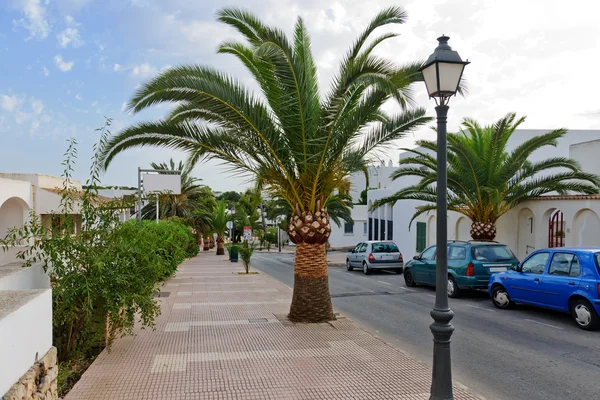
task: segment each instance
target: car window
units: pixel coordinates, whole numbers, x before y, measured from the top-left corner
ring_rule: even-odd
[[[496,244],[487,244],[485,245],[478,245],[472,247],[471,252],[473,260],[482,261],[490,261],[494,262],[501,261],[510,261],[515,259],[515,257],[511,250],[506,245]]]
[[[436,248],[435,246],[434,246],[427,249],[422,253],[421,254],[421,259],[424,260],[430,260],[434,259]]]
[[[368,243],[362,243],[362,245],[359,249],[360,254],[361,253],[366,252],[368,245]]]
[[[373,253],[384,253],[399,252],[398,247],[393,243],[389,242],[387,243],[375,243],[371,246],[373,246]]]
[[[575,256],[573,254],[557,252],[553,255],[548,272],[551,275],[565,276],[569,276],[571,264]]]
[[[537,274],[543,274],[547,261],[549,257],[549,253],[542,252],[544,253],[537,253],[532,256],[523,263],[521,267],[521,271],[523,272]]]
[[[357,244],[355,248],[353,250],[354,253],[359,252],[360,249],[363,244],[364,243],[360,243],[358,244]]]
[[[466,258],[466,248],[463,246],[449,246],[448,249],[448,260],[465,260]]]
[[[579,259],[575,254],[572,259],[570,269],[569,276],[574,277],[580,276],[581,272],[581,267]]]
[[[593,257],[596,265],[596,267],[599,273],[600,273],[600,253],[595,253]]]

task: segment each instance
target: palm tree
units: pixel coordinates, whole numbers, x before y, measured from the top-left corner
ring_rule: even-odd
[[[193,212],[201,206],[201,190],[204,186],[198,183],[201,179],[191,176],[191,168],[180,161],[177,165],[172,158],[168,163],[151,163],[152,168],[156,170],[162,170],[181,171],[181,194],[170,194],[166,193],[158,195],[159,199],[159,217],[171,217],[175,216],[183,218],[190,218]],[[156,218],[156,202],[155,198],[150,197],[147,205],[142,208],[142,218],[152,220]]]
[[[213,213],[212,226],[213,230],[217,235],[217,255],[224,255],[224,235],[227,229],[226,225],[229,220],[229,216],[227,210],[227,205],[225,201],[221,200],[222,201],[218,201]]]
[[[525,121],[525,117],[518,118],[512,112],[492,125],[482,126],[472,119],[465,119],[460,132],[448,135],[448,209],[466,215],[472,222],[471,235],[474,240],[493,240],[496,235],[496,223],[499,217],[526,200],[554,192],[561,194],[574,193],[597,194],[600,183],[600,177],[582,171],[578,163],[572,159],[555,157],[536,162],[528,161],[529,155],[546,146],[556,146],[559,140],[568,132],[564,129],[558,129],[526,140],[511,152],[507,151],[507,143],[518,126]],[[410,222],[422,214],[436,209],[436,159],[433,155],[437,149],[434,141],[417,141],[418,145],[427,151],[403,149],[415,155],[400,161],[401,167],[391,175],[392,179],[408,176],[414,176],[422,178],[418,184],[406,187],[393,195],[376,201],[371,208],[402,200],[421,200],[429,203],[417,209]]]
[[[217,159],[230,165],[233,173],[250,175],[264,183],[266,191],[285,199],[293,213],[288,230],[290,240],[297,244],[294,291],[289,317],[293,321],[320,322],[334,319],[329,291],[327,263],[324,248],[331,231],[330,219],[324,205],[331,194],[343,187],[349,173],[366,170],[366,165],[383,148],[430,120],[423,108],[409,109],[412,102],[411,83],[423,80],[418,70],[422,63],[415,62],[400,66],[372,53],[380,43],[398,35],[386,33],[369,40],[376,29],[389,24],[405,23],[406,14],[399,6],[380,11],[357,39],[343,59],[329,91],[323,97],[319,90],[318,75],[311,49],[311,42],[303,20],[298,18],[290,39],[279,29],[267,26],[250,12],[234,8],[223,9],[218,14],[218,19],[238,30],[246,42],[228,41],[219,46],[219,52],[234,55],[243,63],[261,90],[261,96],[253,94],[235,79],[209,67],[198,65],[185,65],[164,71],[139,88],[129,103],[129,110],[137,112],[163,102],[178,103],[166,119],[134,125],[112,137],[102,152],[105,167],[121,152],[133,147],[159,146],[182,150],[188,153],[190,166],[201,160]],[[381,106],[389,100],[399,111],[392,115],[383,111]]]

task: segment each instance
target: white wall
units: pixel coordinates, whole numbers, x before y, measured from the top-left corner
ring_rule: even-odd
[[[354,246],[359,242],[367,240],[367,235],[362,233],[364,230],[363,225],[367,222],[366,218],[367,212],[367,206],[363,205],[354,205],[352,212],[352,217],[354,221],[354,227],[353,234],[344,234],[344,224],[343,220],[339,228],[335,222],[331,221],[331,230],[332,230],[329,241],[331,248],[337,248]]]
[[[50,289],[32,291],[35,296],[19,308],[0,318],[0,394],[6,393],[15,382],[33,365],[37,358],[43,357],[48,351],[52,345],[52,295]],[[0,292],[0,299],[9,295],[16,298],[18,291],[13,294],[7,292]]]
[[[50,288],[50,280],[48,275],[44,271],[41,265],[34,265],[30,267],[17,267],[18,269],[9,275],[3,276],[0,279],[0,291],[15,290],[42,289]]]
[[[587,142],[572,144],[569,148],[569,157],[578,161],[584,171],[597,174],[600,174],[600,140],[592,140]]]

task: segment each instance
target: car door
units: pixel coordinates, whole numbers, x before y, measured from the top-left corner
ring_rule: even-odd
[[[543,280],[545,269],[550,257],[550,252],[541,251],[534,253],[521,264],[517,273],[507,275],[506,285],[509,291],[510,297],[515,301],[528,303],[543,304],[543,292],[541,284]]]
[[[367,252],[368,250],[369,244],[367,243],[363,243],[360,247],[356,256],[356,264],[358,267],[362,267],[363,262],[366,258],[368,254]]]
[[[363,243],[360,243],[356,245],[356,246],[353,250],[348,256],[351,266],[358,266],[358,265],[357,261],[359,256],[358,256],[360,248],[362,247]]]
[[[433,283],[429,277],[430,271],[432,264],[435,269],[435,260],[436,246],[432,246],[421,253],[421,254],[418,260],[415,260],[415,268],[413,268],[413,272],[414,278],[417,282],[429,284]]]
[[[568,311],[568,299],[574,292],[578,290],[581,279],[581,266],[580,261],[576,254],[572,253],[557,251],[552,256],[547,272],[544,276],[541,284],[544,295],[543,296],[544,303],[549,307],[564,311]]]

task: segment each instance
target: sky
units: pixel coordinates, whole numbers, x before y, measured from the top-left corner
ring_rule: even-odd
[[[380,47],[378,53],[399,63],[425,59],[436,48],[436,38],[442,34],[450,36],[450,45],[472,63],[464,70],[469,92],[465,97],[456,97],[450,102],[449,129],[456,130],[462,118],[469,117],[488,124],[511,112],[528,116],[523,128],[542,129],[600,129],[599,83],[597,77],[600,44],[599,3],[592,0],[553,1],[419,0],[402,1],[374,0],[230,0],[0,0],[0,172],[32,172],[59,175],[67,138],[74,137],[78,140],[79,159],[74,176],[83,180],[87,179],[93,145],[99,138],[95,129],[103,125],[105,116],[114,119],[110,130],[115,133],[136,121],[159,118],[169,111],[165,105],[131,116],[122,107],[138,86],[164,68],[181,64],[197,63],[218,68],[236,77],[251,88],[257,88],[234,56],[216,54],[215,49],[223,41],[238,37],[236,32],[215,20],[215,12],[226,5],[249,8],[267,23],[290,32],[297,17],[301,16],[308,26],[320,75],[321,91],[325,92],[341,58],[357,35],[380,9],[393,5],[403,6],[408,13],[408,23],[384,29],[401,34]],[[148,168],[151,162],[185,159],[185,154],[159,149],[144,148],[126,151],[117,157],[102,178],[103,184],[136,186],[137,167]],[[193,173],[216,191],[241,190],[248,182],[242,178],[229,176],[224,167],[214,163],[198,165]],[[398,141],[397,148],[413,146],[415,139],[434,139],[434,134],[429,126]],[[434,115],[433,105],[421,84],[415,87],[417,103]],[[387,158],[396,161],[399,150],[391,149]]]

